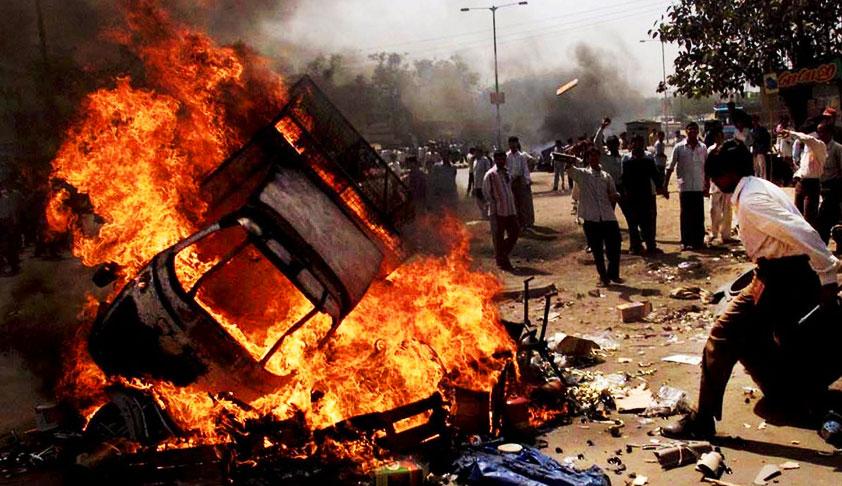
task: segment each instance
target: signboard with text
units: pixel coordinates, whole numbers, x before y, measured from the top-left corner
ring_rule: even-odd
[[[764,76],[764,83],[767,93],[775,92],[779,89],[786,89],[801,85],[826,84],[838,79],[842,79],[842,60],[838,59],[833,62],[822,64],[814,67],[784,72],[776,74],[768,74]]]

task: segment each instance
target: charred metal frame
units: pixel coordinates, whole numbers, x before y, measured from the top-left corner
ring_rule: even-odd
[[[127,376],[149,376],[182,385],[195,384],[212,393],[229,392],[247,402],[283,387],[293,378],[272,374],[264,368],[286,339],[320,311],[333,318],[332,328],[319,344],[323,344],[363,296],[374,279],[383,276],[405,256],[398,229],[412,218],[408,189],[307,76],[292,88],[289,102],[269,125],[204,179],[201,188],[210,204],[203,230],[155,256],[107,307],[103,305],[88,342],[91,355],[106,373]],[[313,304],[313,309],[295,324],[259,359],[253,358],[194,298],[204,276],[187,290],[176,276],[175,261],[178,253],[212,234],[237,225],[245,229],[246,239],[224,255],[229,259],[251,244]]]

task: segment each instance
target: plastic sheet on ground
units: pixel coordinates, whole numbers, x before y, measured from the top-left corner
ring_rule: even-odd
[[[497,450],[497,444],[487,444],[481,446],[471,447],[455,462],[456,472],[461,482],[469,484],[512,486],[518,485],[531,486],[610,486],[610,482],[604,472],[595,465],[588,469],[580,471],[572,467],[563,465],[533,448],[526,446],[518,454],[502,453]]]

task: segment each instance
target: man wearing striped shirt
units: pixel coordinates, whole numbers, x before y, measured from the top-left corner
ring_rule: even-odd
[[[509,256],[515,245],[519,236],[520,228],[514,196],[511,186],[511,177],[507,169],[507,153],[498,150],[494,155],[494,166],[486,172],[482,184],[482,189],[486,204],[490,221],[496,261],[498,267],[507,271],[512,271],[513,267],[510,261]]]

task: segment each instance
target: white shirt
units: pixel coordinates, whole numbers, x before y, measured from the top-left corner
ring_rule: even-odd
[[[827,148],[824,142],[812,135],[791,131],[790,133],[798,140],[804,144],[804,148],[801,152],[799,166],[798,170],[793,177],[804,179],[820,179],[824,170],[824,165],[827,158]]]
[[[783,157],[793,157],[793,144],[794,142],[791,136],[785,137],[781,135],[777,139],[777,150],[779,154]]]
[[[486,174],[491,168],[493,164],[488,157],[484,156],[476,157],[473,163],[473,172],[475,183],[477,186],[481,188]]]
[[[528,162],[531,157],[527,154],[523,152],[515,152],[509,151],[507,154],[507,162],[506,164],[508,172],[512,179],[515,179],[519,177],[524,177],[528,183],[532,183]]]
[[[668,172],[675,170],[677,177],[679,192],[702,192],[704,189],[705,178],[704,171],[704,167],[707,156],[707,148],[701,141],[697,141],[696,147],[692,148],[688,145],[687,140],[683,140],[675,146],[672,155],[672,159],[667,168]]]
[[[740,237],[750,258],[754,261],[762,258],[775,259],[792,256],[807,255],[810,259],[810,264],[819,276],[823,285],[836,283],[840,264],[839,260],[833,256],[817,232],[802,216],[785,192],[772,183],[763,179],[751,176],[741,179],[732,197],[740,227]]]
[[[588,222],[617,221],[611,197],[619,197],[612,177],[605,170],[594,171],[590,168],[578,168],[568,165],[567,173],[580,188],[578,203],[578,216]]]

